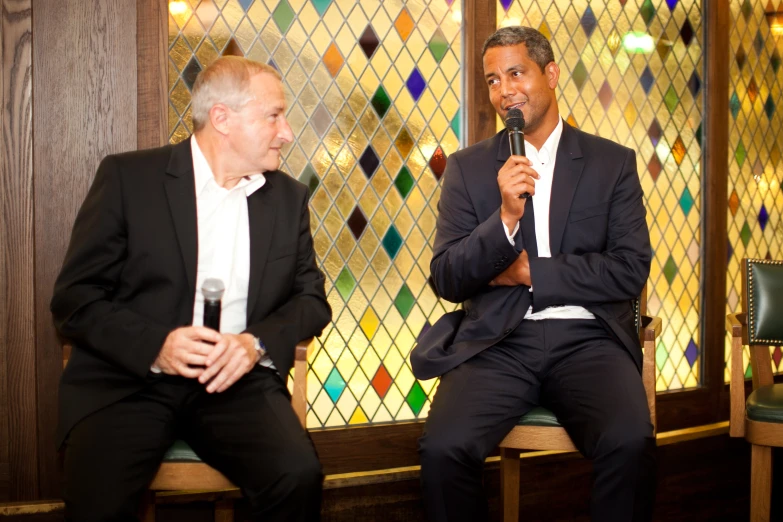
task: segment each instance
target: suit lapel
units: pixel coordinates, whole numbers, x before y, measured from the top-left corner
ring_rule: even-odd
[[[272,176],[267,176],[265,184],[247,198],[250,236],[250,267],[247,309],[247,323],[250,324],[254,309],[261,291],[261,280],[269,254],[277,213],[277,201],[273,196],[273,186]]]
[[[550,250],[553,257],[559,253],[568,216],[575,192],[584,167],[584,161],[581,149],[579,145],[577,131],[567,123],[563,121],[563,130],[557,153],[552,186],[550,205]]]
[[[528,197],[525,203],[525,209],[523,217],[520,221],[520,229],[517,237],[521,234],[523,239],[524,245],[529,257],[537,257],[537,244],[535,230],[535,219],[533,203],[533,197]],[[496,167],[496,172],[500,170],[510,156],[510,146],[506,131],[502,132],[499,139]]]
[[[175,229],[189,286],[191,289],[195,288],[198,250],[197,219],[195,185],[190,138],[173,147],[172,152],[166,172],[168,176],[164,183],[171,214]]]

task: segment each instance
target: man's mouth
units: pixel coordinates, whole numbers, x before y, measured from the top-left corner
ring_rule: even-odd
[[[521,102],[507,106],[503,109],[507,111],[515,108],[520,109],[521,109],[524,104],[525,106],[525,102]]]

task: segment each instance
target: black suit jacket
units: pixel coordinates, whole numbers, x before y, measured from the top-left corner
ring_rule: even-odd
[[[411,355],[412,371],[417,378],[427,379],[442,375],[478,353],[498,343],[519,325],[531,303],[535,312],[556,305],[580,305],[590,311],[628,349],[640,370],[642,358],[638,335],[634,328],[632,302],[641,292],[649,274],[651,252],[642,191],[637,174],[635,152],[611,141],[582,132],[565,123],[556,156],[550,207],[550,236],[551,258],[537,258],[532,199],[528,199],[514,247],[508,242],[500,216],[501,199],[496,175],[511,154],[506,131],[450,156],[443,179],[431,273],[435,287],[445,300],[463,303],[463,309],[443,315],[419,340]],[[509,266],[523,249],[528,250],[533,292],[527,286],[491,287],[487,284]]]
[[[61,335],[73,343],[73,351],[61,379],[58,444],[80,419],[131,394],[160,377],[149,371],[169,333],[178,327],[192,324],[196,281],[198,245],[195,187],[190,139],[178,145],[108,156],[101,162],[94,181],[76,219],[64,264],[55,286],[51,307],[55,324]],[[247,331],[261,339],[280,374],[285,380],[293,363],[295,344],[320,333],[332,316],[325,296],[323,275],[317,268],[311,234],[306,186],[279,171],[265,173],[266,184],[247,198],[250,235],[250,269],[247,311]]]

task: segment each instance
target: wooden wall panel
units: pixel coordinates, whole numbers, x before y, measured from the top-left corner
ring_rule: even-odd
[[[36,309],[39,473],[42,499],[60,496],[60,484],[55,438],[57,410],[57,389],[61,368],[61,351],[52,323],[49,307],[53,284],[61,266],[74,218],[90,184],[100,159],[107,154],[135,149],[137,144],[136,2],[111,0],[33,0],[34,18],[34,93],[35,250]]]
[[[6,332],[7,328],[7,310],[8,304],[6,298],[0,297],[0,502],[9,500],[9,486],[8,465],[9,453],[8,407],[7,368],[6,358],[7,342]],[[5,207],[4,203],[5,185],[5,171],[0,163],[0,225],[0,296],[7,296],[7,278],[5,272],[6,263],[5,256],[7,249],[5,224]],[[4,85],[4,67],[0,61],[0,85]],[[3,110],[0,110],[0,129],[4,128],[5,119]],[[0,89],[0,108],[5,107],[3,89]],[[3,41],[4,30],[2,22],[0,22],[0,42]],[[0,13],[2,6],[0,1]]]
[[[0,319],[3,324],[1,332],[5,378],[0,380],[4,384],[6,405],[0,430],[7,429],[5,454],[0,453],[7,466],[7,496],[11,500],[37,497],[35,387],[31,385],[36,379],[34,334],[33,207],[32,132],[31,69],[32,49],[30,0],[2,0],[2,132],[0,186],[2,217],[0,221],[0,245],[3,257],[0,285],[4,302]]]
[[[168,142],[168,125],[167,120],[168,98],[167,80],[168,60],[168,0],[137,0],[137,42],[138,58],[137,62],[138,80],[138,148],[143,149],[161,146]]]
[[[483,43],[495,30],[497,26],[497,2],[493,0],[465,0],[463,13],[464,31],[464,59],[465,107],[469,110],[465,110],[466,145],[471,145],[496,134],[496,113],[489,100],[488,88],[484,79],[482,49]]]
[[[714,421],[728,418],[728,408],[720,409],[720,395],[724,388],[726,291],[727,253],[728,245],[727,224],[729,133],[729,74],[730,60],[726,59],[730,52],[729,37],[731,20],[728,0],[715,0],[705,4],[705,26],[706,32],[705,58],[706,77],[704,133],[704,173],[702,177],[704,189],[703,242],[704,246],[703,279],[710,284],[703,284],[702,301],[702,315],[704,366],[703,382],[711,391],[710,401],[705,404],[705,409],[712,408]]]

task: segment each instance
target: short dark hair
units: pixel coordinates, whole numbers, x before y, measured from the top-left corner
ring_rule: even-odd
[[[522,26],[510,26],[499,29],[487,38],[483,45],[482,57],[488,49],[496,47],[506,47],[524,44],[530,57],[540,68],[543,73],[548,64],[555,61],[554,54],[550,43],[544,35],[534,28]]]

